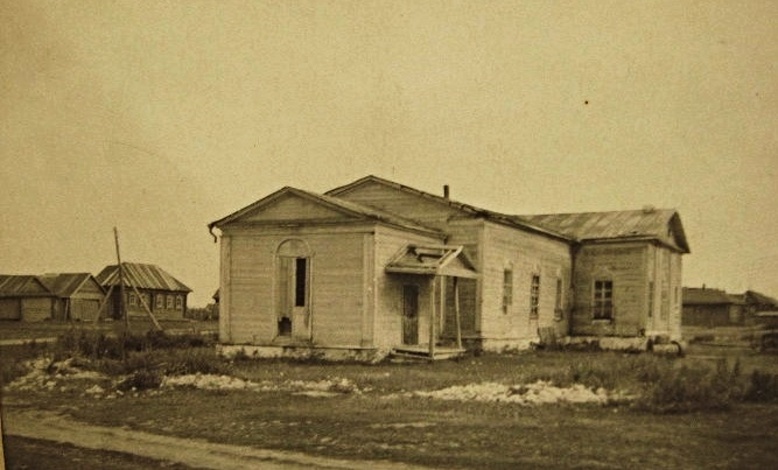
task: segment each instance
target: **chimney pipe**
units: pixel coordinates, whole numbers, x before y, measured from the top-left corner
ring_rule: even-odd
[[[445,184],[443,187],[444,198],[449,199],[450,195],[450,190],[449,185]]]

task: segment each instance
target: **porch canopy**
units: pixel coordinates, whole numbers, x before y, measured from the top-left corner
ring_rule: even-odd
[[[435,329],[436,309],[439,309],[441,319],[445,317],[445,281],[448,276],[453,278],[457,349],[459,353],[463,352],[462,345],[458,278],[476,279],[478,275],[472,263],[463,252],[463,246],[441,245],[425,245],[409,244],[397,253],[384,268],[387,273],[429,276],[431,281],[431,302],[428,352],[430,361],[435,359],[435,343],[437,339]],[[440,279],[440,289],[439,300],[436,292],[437,284],[436,279]]]
[[[457,278],[468,278],[473,279],[478,277],[473,265],[463,252],[463,246],[437,245],[421,245],[409,244],[390,260],[385,269],[388,273],[411,274],[439,276],[447,276]]]

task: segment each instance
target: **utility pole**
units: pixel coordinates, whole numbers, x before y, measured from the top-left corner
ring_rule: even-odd
[[[129,320],[126,309],[125,302],[125,281],[123,268],[120,255],[118,231],[116,227],[114,227],[115,243],[119,274],[119,286],[120,292],[119,299],[119,313],[124,317],[125,333],[129,333]]]

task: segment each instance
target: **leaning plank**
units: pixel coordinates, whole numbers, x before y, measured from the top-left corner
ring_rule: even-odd
[[[158,330],[162,331],[163,329],[150,309],[146,303],[144,298],[139,292],[135,286],[130,282],[130,286],[138,297],[140,301],[143,308],[149,316],[155,326]]]

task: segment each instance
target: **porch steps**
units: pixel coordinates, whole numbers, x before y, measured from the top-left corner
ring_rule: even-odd
[[[446,360],[462,356],[466,353],[465,349],[454,348],[450,347],[435,347],[434,357],[430,357],[428,345],[420,344],[422,345],[406,345],[393,348],[389,355],[391,360],[408,361],[418,361],[441,360]]]

